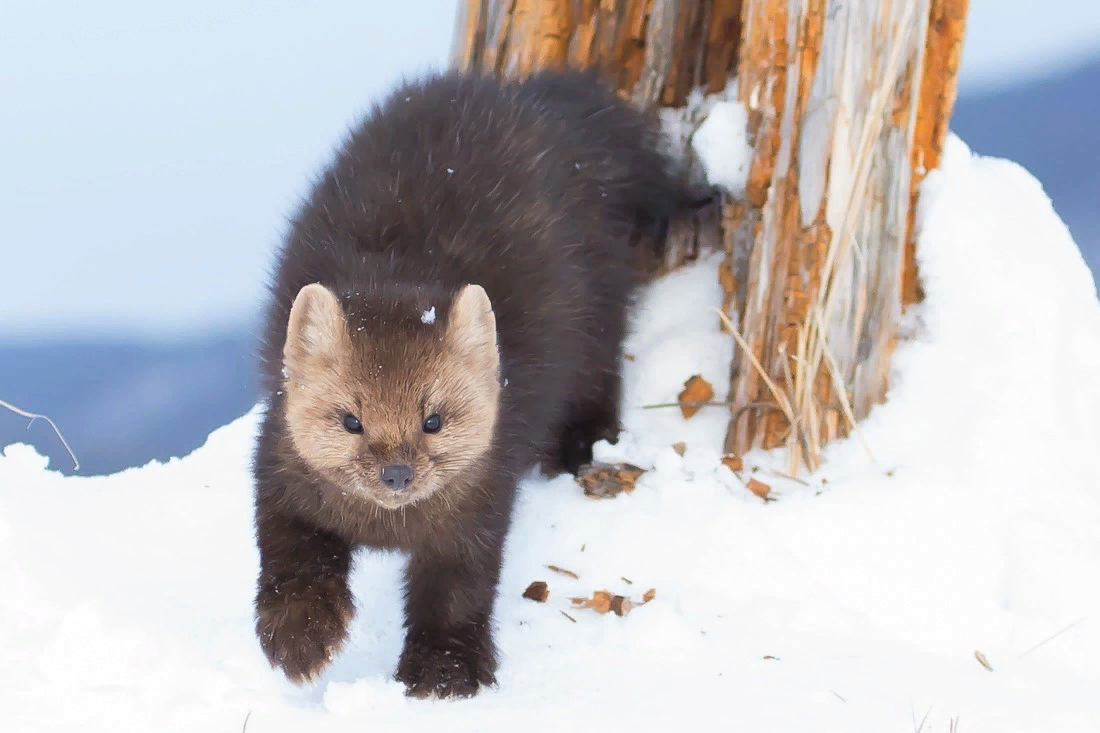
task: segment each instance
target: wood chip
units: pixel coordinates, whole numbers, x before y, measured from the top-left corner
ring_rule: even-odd
[[[686,443],[682,441],[673,444],[672,447],[675,452],[681,457],[685,454],[686,448]]]
[[[701,408],[703,404],[684,404],[688,403],[704,403],[713,399],[715,393],[712,385],[700,375],[696,374],[684,382],[684,388],[678,395],[681,413],[685,419],[691,419]]]
[[[740,457],[732,455],[726,455],[721,460],[722,464],[735,473],[743,469],[743,461]]]
[[[632,362],[634,362],[636,359],[635,355],[628,353],[624,355],[625,360]]]
[[[637,480],[646,470],[629,463],[617,463],[613,464],[595,463],[583,466],[575,480],[578,485],[582,487],[585,495],[594,498],[612,498],[623,492],[630,493],[634,490]]]
[[[618,594],[613,594],[606,590],[595,591],[590,598],[582,597],[574,597],[569,599],[574,609],[590,609],[602,615],[611,612],[620,617],[624,617],[635,607],[646,604],[654,598],[656,589],[650,589],[644,594],[641,602],[634,601],[628,597]]]
[[[546,601],[549,595],[548,585],[545,581],[533,581],[527,588],[521,596],[541,603]]]
[[[604,589],[593,593],[591,598],[577,597],[570,598],[574,608],[589,608],[601,614],[607,613],[611,607],[612,594]]]
[[[980,664],[989,671],[993,671],[992,667],[985,656],[979,649],[974,652],[975,657]]]
[[[771,489],[769,485],[754,478],[750,478],[746,485],[749,490],[761,499],[768,499]]]
[[[567,576],[574,579],[579,579],[578,575],[572,571],[565,569],[555,565],[546,565],[545,567],[550,570],[557,573]]]
[[[635,605],[629,598],[619,595],[614,595],[611,600],[610,607],[611,611],[621,617],[626,616]]]
[[[632,585],[633,583],[634,582],[624,576],[620,576],[623,581],[628,584]]]

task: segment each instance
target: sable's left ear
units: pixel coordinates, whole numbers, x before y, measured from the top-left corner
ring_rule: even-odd
[[[499,370],[499,358],[495,315],[486,291],[479,285],[470,283],[464,286],[455,295],[451,306],[447,328],[447,337],[454,346],[475,358],[484,366],[493,371]]]
[[[345,328],[343,311],[335,293],[317,282],[303,287],[296,296],[289,313],[286,341],[284,345],[284,363],[291,372],[298,372],[310,358],[325,354],[336,354],[342,347]]]

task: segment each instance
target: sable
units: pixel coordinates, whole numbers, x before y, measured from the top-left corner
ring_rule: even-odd
[[[519,82],[454,71],[400,84],[348,135],[292,220],[277,262],[266,316],[262,358],[267,410],[254,452],[255,529],[261,564],[255,602],[257,636],[270,662],[298,684],[316,678],[345,644],[356,607],[348,583],[354,552],[362,548],[398,549],[409,556],[404,583],[406,641],[395,672],[411,695],[467,696],[494,682],[498,659],[491,628],[504,540],[509,529],[518,479],[538,463],[545,474],[572,473],[591,460],[594,441],[618,439],[621,351],[635,279],[630,250],[640,228],[660,228],[695,196],[659,151],[657,128],[589,74],[546,71]]]

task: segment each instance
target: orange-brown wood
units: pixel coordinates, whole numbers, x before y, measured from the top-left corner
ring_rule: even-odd
[[[918,108],[912,149],[911,168],[910,208],[908,217],[903,284],[903,302],[907,305],[923,300],[916,258],[915,214],[920,184],[928,171],[938,166],[948,130],[948,126],[957,96],[957,82],[970,0],[931,0]]]

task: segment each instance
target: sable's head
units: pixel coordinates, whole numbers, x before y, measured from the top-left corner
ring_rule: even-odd
[[[400,318],[365,315],[353,328],[336,294],[318,283],[304,286],[292,304],[284,350],[287,429],[297,452],[313,470],[347,491],[353,491],[389,510],[427,498],[469,469],[489,451],[496,420],[500,388],[495,316],[485,290],[473,283],[458,290],[446,315],[432,323],[422,323],[419,312]]]

